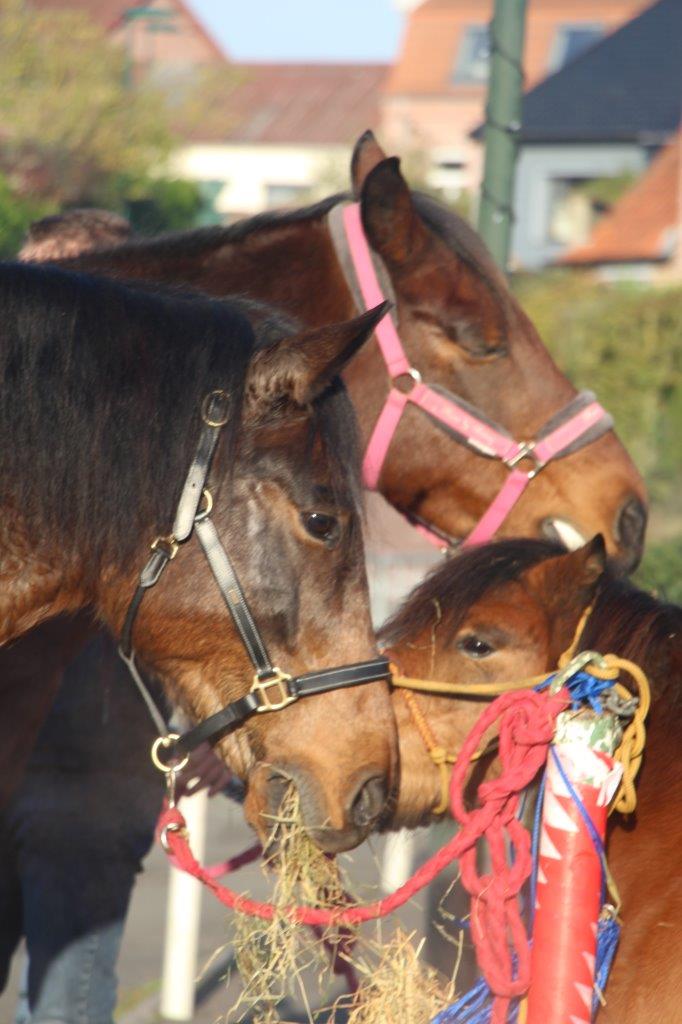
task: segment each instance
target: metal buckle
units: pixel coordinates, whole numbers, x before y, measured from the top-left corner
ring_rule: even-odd
[[[159,840],[162,847],[167,854],[172,854],[172,850],[168,841],[168,832],[176,832],[181,835],[187,840],[189,837],[188,829],[176,822],[171,822],[164,826],[159,834]]]
[[[202,402],[201,411],[202,420],[207,426],[214,427],[221,427],[226,424],[229,416],[228,408],[226,408],[222,416],[217,419],[211,416],[211,405],[217,400],[229,403],[229,393],[222,389],[215,389],[208,393],[204,398]]]
[[[593,662],[603,669],[607,667],[606,663],[602,655],[595,651],[587,651],[579,652],[563,669],[557,672],[552,680],[549,689],[550,694],[554,695],[559,692],[566,682],[589,664]]]
[[[197,511],[195,515],[195,522],[201,522],[210,515],[213,507],[213,498],[212,494],[208,488],[203,488],[202,495],[205,504],[203,508]]]
[[[397,381],[407,376],[413,381],[412,385],[408,391],[404,391],[400,388],[396,388],[401,394],[410,394],[416,386],[422,383],[422,377],[420,372],[411,366],[409,369],[398,374],[391,378],[391,382],[395,388]]]
[[[173,560],[176,555],[179,548],[179,543],[176,539],[173,534],[165,536],[157,536],[151,544],[151,550],[155,551],[160,549],[164,550],[169,561]]]
[[[533,479],[545,465],[535,454],[536,441],[524,441],[519,444],[518,450],[512,457],[503,459],[504,464],[511,469],[515,468],[517,464],[527,458],[530,458],[534,462],[535,468],[528,472],[528,478]]]
[[[189,754],[175,763],[169,764],[162,760],[160,753],[161,748],[167,749],[177,742],[180,737],[178,733],[170,733],[166,735],[158,737],[154,742],[151,749],[151,758],[153,763],[157,769],[166,774],[176,773],[184,768],[187,764],[189,760]]]
[[[298,700],[298,695],[290,692],[287,684],[292,679],[291,675],[283,672],[277,667],[273,667],[272,675],[266,679],[261,679],[256,675],[253,680],[251,691],[257,693],[262,703],[256,709],[257,714],[279,710]],[[275,696],[279,695],[279,699],[272,699],[268,691],[274,687],[277,692]]]

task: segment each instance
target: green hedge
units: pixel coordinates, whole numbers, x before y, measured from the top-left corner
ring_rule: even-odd
[[[682,483],[682,287],[668,288],[598,284],[583,275],[558,272],[518,279],[513,283],[516,293],[558,363],[578,387],[593,389],[614,415],[618,432],[646,479],[654,504],[663,509],[672,509],[675,497],[679,501]]]
[[[682,535],[671,539],[648,545],[641,565],[634,578],[638,585],[653,592],[663,600],[682,604]]]
[[[540,275],[516,277],[513,288],[557,362],[578,387],[593,389],[616,419],[616,429],[646,479],[657,527],[663,526],[666,539],[652,538],[636,577],[638,584],[658,593],[664,599],[682,602],[682,287],[655,288],[638,285],[601,284],[580,273],[550,272]]]

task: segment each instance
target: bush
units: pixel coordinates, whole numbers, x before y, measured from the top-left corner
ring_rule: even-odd
[[[581,388],[593,389],[614,416],[617,431],[646,479],[653,502],[663,511],[671,508],[675,494],[679,495],[682,472],[682,287],[650,288],[632,285],[601,284],[583,275],[567,272],[553,272],[542,275],[518,278],[513,286],[522,304],[563,371]]]
[[[47,202],[21,197],[15,194],[6,178],[0,174],[0,258],[5,259],[15,257],[23,241],[29,226],[32,222],[56,211],[54,206]]]
[[[682,535],[674,538],[648,546],[642,563],[635,577],[635,581],[639,586],[651,591],[664,600],[682,604]]]

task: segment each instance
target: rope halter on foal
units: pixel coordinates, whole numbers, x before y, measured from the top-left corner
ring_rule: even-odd
[[[441,797],[431,813],[438,816],[449,809],[450,766],[457,763],[460,751],[448,753],[445,747],[439,745],[427,720],[415,697],[415,692],[455,697],[461,699],[494,698],[513,691],[537,688],[548,682],[551,693],[557,693],[567,681],[583,670],[595,678],[613,683],[612,710],[628,719],[615,758],[623,764],[623,775],[618,792],[611,804],[609,812],[632,813],[636,806],[635,780],[642,762],[646,738],[645,720],[650,707],[650,688],[646,675],[637,664],[612,654],[602,655],[594,651],[578,651],[579,643],[594,606],[590,604],[583,612],[577,625],[571,643],[558,660],[556,673],[548,678],[547,673],[518,680],[489,683],[470,684],[406,677],[395,663],[391,663],[391,686],[401,690],[416,728],[440,776]],[[619,679],[621,672],[628,674],[635,685],[635,695]],[[472,762],[495,749],[489,744],[469,758]]]
[[[385,316],[375,329],[377,340],[391,383],[388,396],[372,432],[364,458],[363,471],[365,485],[371,490],[377,490],[382,469],[395,433],[408,403],[419,408],[453,439],[478,455],[501,461],[510,471],[501,489],[470,534],[462,542],[463,547],[489,541],[508,516],[530,482],[549,462],[566,456],[591,443],[613,427],[613,419],[597,401],[592,391],[582,391],[542,426],[532,440],[516,441],[506,429],[471,404],[440,385],[424,383],[419,371],[410,364],[397,330],[397,325],[392,316]],[[354,203],[333,207],[328,216],[330,233],[349,287],[360,309],[368,309],[393,295],[388,271],[378,256],[371,252],[362,225],[360,204]],[[410,512],[407,517],[428,540],[442,549],[454,546],[459,542]],[[528,460],[533,464],[529,470],[523,470],[520,465]],[[410,383],[406,391],[397,384]]]
[[[159,732],[152,754],[155,765],[168,775],[169,797],[173,797],[174,776],[190,753],[202,742],[216,739],[254,714],[280,711],[301,698],[390,678],[388,661],[382,657],[359,663],[324,669],[294,676],[273,665],[236,573],[211,518],[213,500],[206,483],[222,427],[226,424],[229,396],[226,391],[216,390],[205,397],[201,409],[202,425],[198,445],[183,487],[171,534],[154,539],[151,554],[140,575],[138,585],[129,605],[122,630],[119,651],[148,707]],[[169,734],[163,718],[150,695],[137,667],[132,639],[134,624],[144,595],[158,583],[164,570],[195,531],[224,601],[255,670],[249,691],[182,735]]]

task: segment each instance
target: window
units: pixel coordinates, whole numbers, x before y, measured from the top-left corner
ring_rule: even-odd
[[[549,72],[555,72],[570,62],[604,36],[603,25],[596,23],[584,23],[582,24],[567,24],[559,26],[552,46],[549,63]]]
[[[485,84],[488,77],[490,52],[488,27],[483,25],[467,26],[463,31],[453,71],[452,82],[456,84]]]
[[[587,241],[596,220],[594,208],[586,191],[586,178],[553,178],[550,183],[550,192],[547,228],[547,241],[553,245],[570,246],[581,244]]]
[[[310,195],[310,186],[294,184],[268,184],[265,186],[266,194],[266,205],[268,209],[299,205],[307,200]]]

